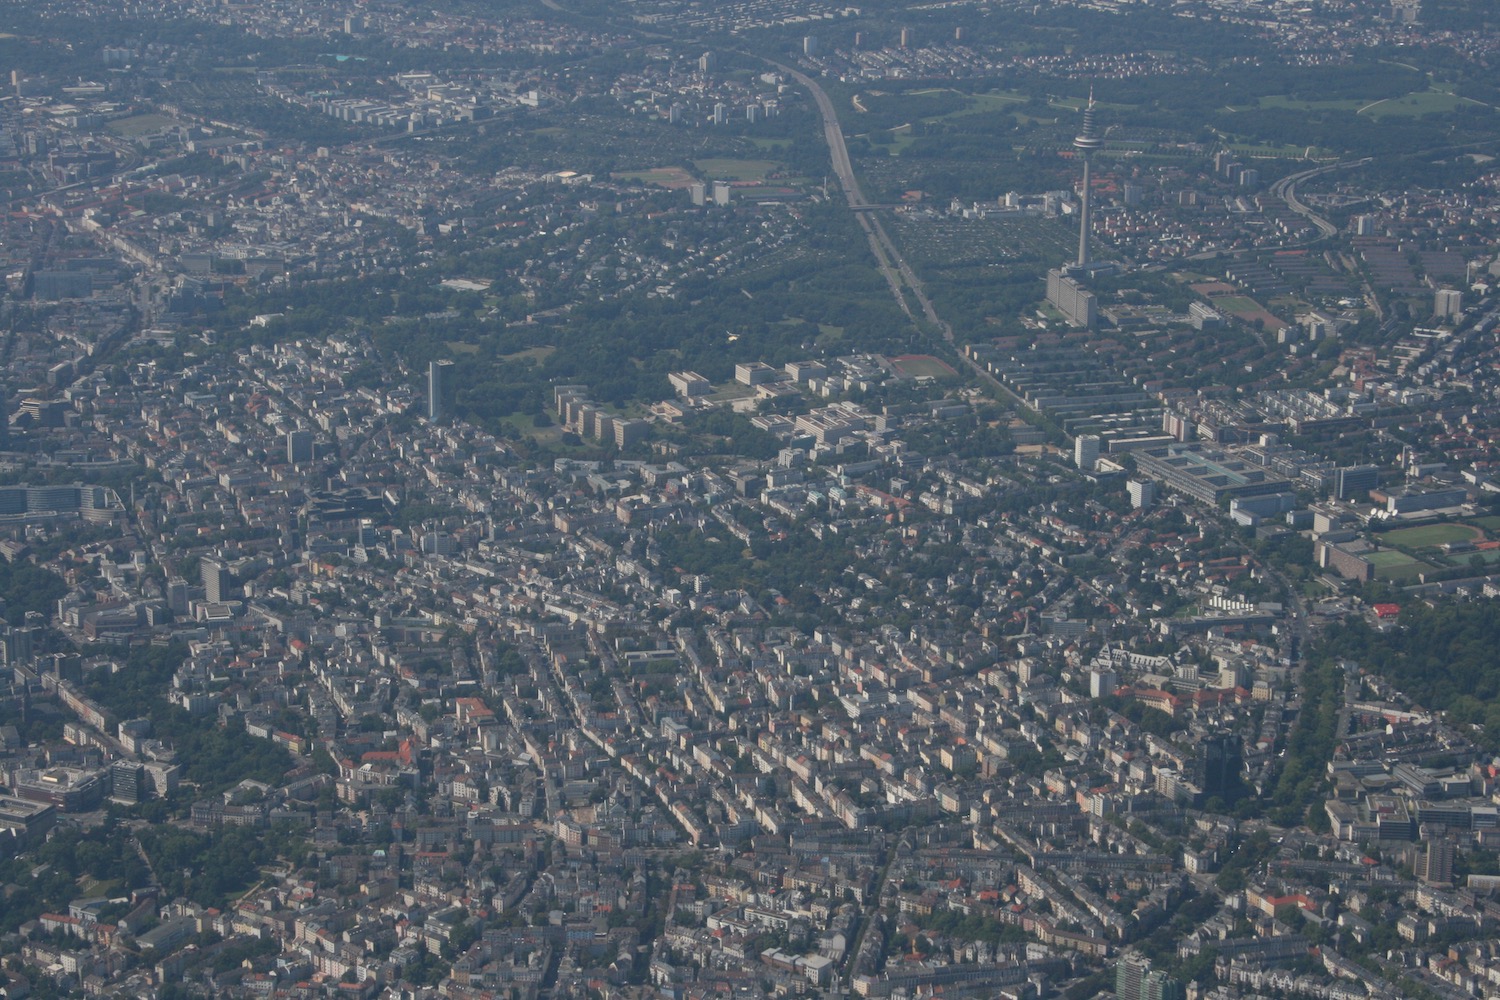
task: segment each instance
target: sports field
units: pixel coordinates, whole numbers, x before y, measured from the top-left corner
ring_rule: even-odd
[[[908,378],[919,378],[926,377],[942,380],[958,378],[958,373],[950,366],[941,360],[929,355],[908,355],[890,358],[891,363],[898,373]]]
[[[1377,552],[1367,553],[1363,555],[1375,568],[1377,577],[1381,579],[1411,579],[1428,570],[1432,567],[1401,552],[1394,550],[1383,550]]]
[[[1483,535],[1481,531],[1468,525],[1462,524],[1443,523],[1397,529],[1383,533],[1379,537],[1384,544],[1416,549],[1436,547],[1447,543],[1482,540]]]
[[[615,179],[630,180],[646,184],[653,184],[672,189],[683,189],[693,184],[693,177],[681,167],[669,166],[644,170],[619,172],[612,175]]]
[[[736,181],[763,181],[769,173],[776,170],[779,165],[777,161],[758,159],[706,158],[694,161],[694,166],[703,174],[713,179]]]

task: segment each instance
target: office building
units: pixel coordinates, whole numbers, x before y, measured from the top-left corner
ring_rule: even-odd
[[[1140,956],[1126,956],[1116,965],[1115,993],[1119,1000],[1182,1000],[1184,992],[1181,984],[1164,973],[1152,970],[1150,961]]]
[[[1119,677],[1115,671],[1105,668],[1099,668],[1090,670],[1090,697],[1099,698],[1113,695],[1119,686]]]
[[[1174,443],[1163,446],[1138,449],[1133,452],[1139,474],[1177,492],[1191,497],[1210,506],[1218,506],[1225,498],[1254,496],[1270,493],[1290,492],[1291,483],[1214,446],[1204,443]]]
[[[307,430],[294,430],[287,433],[286,438],[286,451],[288,464],[297,465],[311,462],[314,457],[314,436],[312,432]]]
[[[1452,883],[1455,855],[1455,844],[1445,836],[1437,836],[1427,841],[1424,853],[1419,863],[1419,877],[1425,883],[1435,885],[1447,885]]]
[[[642,443],[648,437],[650,430],[650,425],[648,421],[637,419],[615,420],[613,427],[614,439],[616,447],[622,450],[628,449]]]
[[[443,397],[444,389],[444,375],[446,369],[452,367],[453,362],[445,360],[430,362],[428,373],[427,412],[427,419],[431,422],[436,423],[441,421],[444,415]]]
[[[211,603],[222,603],[232,598],[235,584],[233,575],[225,564],[217,559],[206,557],[200,560],[200,573],[204,588],[206,600]]]
[[[1097,298],[1073,278],[1060,269],[1053,269],[1048,272],[1047,299],[1073,326],[1086,329],[1093,327],[1097,320]]]
[[[1367,498],[1369,491],[1378,487],[1379,475],[1379,467],[1372,465],[1363,465],[1337,469],[1335,473],[1335,498],[1342,500]]]
[[[167,587],[167,602],[169,610],[175,615],[184,615],[188,612],[189,592],[189,586],[186,580],[180,577],[173,577],[168,580]]]
[[[679,396],[686,399],[707,395],[712,392],[712,386],[708,379],[696,372],[690,371],[669,373],[668,382]]]
[[[1075,440],[1075,465],[1080,469],[1086,471],[1092,471],[1097,463],[1100,452],[1101,439],[1095,435],[1084,434],[1078,436]]]
[[[110,772],[112,783],[111,799],[128,804],[136,804],[149,795],[149,787],[143,766],[133,761],[119,760],[111,765]]]
[[[124,505],[117,493],[108,487],[75,483],[71,484],[26,485],[22,484],[0,487],[0,519],[21,523],[50,520],[75,515],[94,523],[108,523],[124,515]]]
[[[1218,797],[1227,801],[1231,799],[1239,788],[1242,756],[1239,737],[1232,734],[1223,734],[1204,739],[1200,746],[1195,765],[1195,779],[1205,798]]]
[[[1462,292],[1454,289],[1438,289],[1435,294],[1434,315],[1439,318],[1456,318],[1462,313]]]
[[[1142,479],[1132,479],[1127,482],[1127,493],[1134,509],[1145,510],[1150,509],[1156,503],[1156,486],[1153,481]]]

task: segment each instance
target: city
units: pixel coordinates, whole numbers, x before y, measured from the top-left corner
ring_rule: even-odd
[[[6,282],[0,312],[0,996],[565,999],[1376,998],[1500,996],[1500,456],[1499,12],[1453,0],[986,4],[441,3],[146,0],[116,8],[52,0],[0,17],[0,249]]]

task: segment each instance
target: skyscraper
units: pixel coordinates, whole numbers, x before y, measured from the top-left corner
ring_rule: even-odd
[[[314,436],[312,432],[307,430],[294,430],[287,433],[286,440],[287,462],[293,465],[301,464],[312,461],[314,457]]]
[[[1419,878],[1428,884],[1445,885],[1452,883],[1455,854],[1455,844],[1444,835],[1439,835],[1428,840],[1424,856],[1419,864]]]
[[[1149,960],[1141,956],[1127,955],[1119,960],[1115,969],[1115,994],[1119,1000],[1181,1000],[1184,994],[1181,983],[1160,971],[1153,971]]]
[[[1080,469],[1086,471],[1092,471],[1097,463],[1100,454],[1101,440],[1097,435],[1082,434],[1075,438],[1075,465]]]
[[[1203,739],[1195,765],[1197,781],[1205,799],[1215,797],[1231,801],[1239,787],[1242,762],[1242,752],[1239,738],[1232,734],[1222,734]]]
[[[232,573],[224,563],[215,558],[202,558],[200,562],[200,572],[205,591],[205,598],[212,603],[221,603],[231,598],[236,581]]]
[[[453,362],[446,360],[429,362],[428,379],[427,419],[435,424],[443,418],[443,377],[444,369],[452,366]]]
[[[1091,162],[1093,153],[1104,145],[1097,132],[1094,117],[1094,99],[1091,91],[1084,113],[1083,128],[1073,141],[1074,148],[1079,151],[1083,163],[1082,180],[1081,215],[1077,266],[1084,269],[1089,263],[1089,243],[1091,220]]]

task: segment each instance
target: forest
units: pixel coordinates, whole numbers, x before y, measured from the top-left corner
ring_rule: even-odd
[[[155,737],[174,744],[182,767],[181,780],[194,784],[204,793],[217,794],[248,778],[265,782],[278,782],[293,764],[287,751],[272,742],[251,736],[242,726],[220,727],[214,717],[197,717],[167,702],[161,693],[167,690],[173,674],[187,652],[181,643],[163,647],[136,647],[123,654],[124,668],[113,672],[108,666],[98,668],[86,679],[85,692],[120,720],[143,718],[151,720]]]
[[[1426,709],[1446,711],[1452,723],[1470,727],[1469,737],[1488,750],[1500,749],[1500,657],[1500,618],[1488,602],[1448,602],[1435,606],[1416,600],[1403,601],[1397,625],[1391,630],[1377,630],[1359,618],[1332,625],[1323,642],[1330,656],[1352,662],[1364,671],[1382,676]]]

